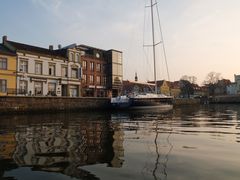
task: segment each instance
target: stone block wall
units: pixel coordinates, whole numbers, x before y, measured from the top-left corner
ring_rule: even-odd
[[[110,98],[80,98],[58,97],[33,97],[5,96],[1,96],[0,99],[0,114],[24,113],[36,113],[49,112],[70,111],[76,111],[97,110],[106,109],[110,107]]]

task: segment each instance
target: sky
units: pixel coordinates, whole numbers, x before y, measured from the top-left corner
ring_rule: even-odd
[[[0,36],[7,35],[10,40],[47,48],[51,43],[55,48],[59,44],[66,46],[73,43],[83,44],[107,50],[112,49],[123,51],[123,71],[125,80],[133,80],[136,72],[140,81],[146,82],[153,79],[153,72],[152,49],[148,47],[143,48],[143,44],[147,45],[151,43],[149,38],[151,33],[150,24],[150,13],[149,8],[144,7],[149,4],[150,0],[52,0],[1,0],[0,7]],[[196,76],[198,84],[202,84],[209,72],[214,72],[221,73],[222,78],[234,80],[234,74],[240,74],[240,0],[157,0],[160,17],[164,43],[166,51],[168,68],[171,81],[179,80],[183,75]],[[157,79],[164,79],[168,80],[165,61],[162,52],[162,43],[157,48]],[[156,35],[156,42],[162,41],[161,35]],[[158,23],[154,29],[159,32]]]

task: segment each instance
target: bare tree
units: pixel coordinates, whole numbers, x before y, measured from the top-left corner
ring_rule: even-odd
[[[221,77],[221,73],[211,72],[206,76],[206,77],[205,81],[202,83],[208,87],[208,91],[210,96],[214,96],[215,95],[215,91],[217,86],[218,81],[222,79]]]
[[[216,84],[221,78],[222,80],[221,75],[221,73],[211,72],[209,73],[207,74],[209,75],[207,75],[205,80],[203,84],[207,85],[212,84]]]
[[[183,80],[188,81],[192,84],[196,84],[197,78],[198,77],[185,75],[183,76],[182,76],[180,80]]]

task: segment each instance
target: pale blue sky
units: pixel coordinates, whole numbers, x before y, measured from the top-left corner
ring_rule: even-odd
[[[104,49],[115,49],[123,51],[124,55],[124,79],[133,80],[136,71],[141,81],[151,80],[153,76],[151,68],[152,64],[151,58],[146,58],[143,49],[143,42],[144,6],[148,0],[48,0],[1,0],[0,9],[0,36],[7,35],[10,40],[45,47],[52,43],[56,48],[59,43],[64,46],[73,43],[89,45]],[[170,73],[170,80],[178,80],[184,75],[196,76],[200,85],[209,72],[213,71],[221,73],[223,77],[233,80],[234,74],[240,74],[240,10],[240,0],[158,0],[161,19]],[[158,63],[158,79],[167,79],[164,63],[161,59]],[[147,14],[149,10],[144,10]],[[145,49],[146,53],[150,49]]]

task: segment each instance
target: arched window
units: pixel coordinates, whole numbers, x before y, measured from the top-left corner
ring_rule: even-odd
[[[77,52],[75,59],[75,62],[80,62],[80,56]]]

